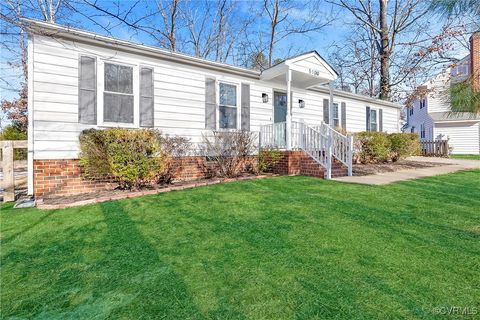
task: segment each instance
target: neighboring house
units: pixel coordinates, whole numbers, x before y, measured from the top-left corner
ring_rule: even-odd
[[[446,70],[425,83],[419,90],[425,92],[423,96],[415,100],[412,106],[405,109],[407,114],[407,123],[403,131],[417,133],[422,140],[427,140],[448,139],[452,154],[480,154],[480,115],[465,112],[463,113],[452,113],[446,95],[452,82],[461,81],[466,79],[472,75],[473,66],[477,65],[477,69],[480,62],[480,33],[478,32],[471,36],[471,53],[463,59],[454,67]]]
[[[86,190],[78,178],[79,135],[84,129],[115,127],[137,128],[144,127],[158,129],[167,134],[185,136],[198,145],[206,131],[237,129],[259,132],[268,125],[284,124],[285,149],[303,148],[291,141],[298,123],[307,126],[319,126],[323,121],[350,132],[370,130],[399,133],[400,105],[346,92],[329,89],[326,85],[336,79],[337,74],[316,51],[294,57],[262,72],[210,61],[153,47],[136,44],[40,21],[24,20],[30,27],[28,46],[29,90],[29,194],[41,195],[59,189],[80,192]],[[73,172],[77,189],[68,189],[69,177],[65,172]]]

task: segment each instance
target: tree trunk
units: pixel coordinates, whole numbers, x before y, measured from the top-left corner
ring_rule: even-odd
[[[176,41],[176,23],[178,7],[178,0],[173,0],[171,5],[170,18],[170,28],[168,34],[168,40],[170,43],[170,49],[175,52],[177,50]]]
[[[389,34],[387,16],[387,0],[380,0],[380,29],[381,42],[379,56],[380,54],[380,99],[385,100],[390,100],[390,74],[389,70],[390,64],[389,38]]]
[[[268,67],[272,67],[273,53],[273,49],[275,40],[276,30],[277,25],[278,21],[279,8],[279,4],[278,0],[274,3],[273,13],[271,23],[271,30],[269,46],[268,61]]]

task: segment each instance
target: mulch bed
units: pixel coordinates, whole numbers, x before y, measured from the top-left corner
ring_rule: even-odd
[[[353,176],[362,176],[371,175],[379,173],[389,172],[393,172],[406,169],[418,169],[432,167],[449,165],[444,163],[428,162],[413,161],[407,160],[400,160],[396,162],[364,164],[353,164]]]
[[[236,181],[257,179],[274,176],[273,174],[265,174],[261,175],[245,175],[234,178],[216,178],[185,181],[177,181],[171,184],[165,185],[150,186],[139,190],[130,190],[112,189],[72,195],[62,196],[52,196],[37,200],[37,208],[42,209],[59,209],[103,202],[154,194],[203,186]]]

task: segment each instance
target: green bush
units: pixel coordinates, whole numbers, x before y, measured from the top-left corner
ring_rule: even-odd
[[[0,140],[27,140],[27,133],[21,130],[22,129],[18,126],[13,124],[7,126],[1,130],[0,135]],[[17,148],[15,149],[14,150],[14,160],[26,160],[27,158],[27,149],[25,148],[19,149],[21,148]]]
[[[104,130],[89,129],[83,132],[80,137],[80,163],[84,169],[84,173],[86,177],[98,179],[111,178],[118,182],[121,188],[126,188],[139,187],[152,181],[161,168],[160,146],[157,131],[148,129],[142,129],[136,130],[117,128],[112,128]]]
[[[407,157],[421,154],[421,146],[418,134],[412,133],[393,133],[387,136],[389,137],[391,150],[390,158],[394,162]]]
[[[278,162],[281,160],[282,154],[279,150],[275,149],[263,149],[259,151],[258,157],[257,168],[258,172],[271,172]]]
[[[355,155],[358,161],[362,163],[373,163],[391,161],[395,162],[406,157],[420,154],[421,149],[418,135],[414,133],[394,133],[390,134],[383,132],[360,132],[355,135]]]
[[[390,154],[390,150],[391,144],[387,134],[383,132],[360,132],[355,135],[355,147],[358,159],[362,163],[381,162],[388,161]]]

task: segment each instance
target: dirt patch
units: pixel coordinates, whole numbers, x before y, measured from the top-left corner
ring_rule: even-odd
[[[371,175],[379,173],[390,172],[394,172],[399,170],[410,169],[418,169],[431,167],[444,166],[449,164],[442,163],[430,162],[425,162],[405,160],[400,160],[396,162],[381,163],[373,164],[353,164],[353,176],[362,176]]]
[[[275,176],[272,174],[265,174],[261,175],[245,175],[234,178],[218,178],[183,181],[179,181],[166,185],[159,185],[146,187],[139,190],[124,190],[118,189],[102,190],[93,192],[62,196],[57,196],[45,197],[37,201],[37,207],[43,209],[58,209],[82,205],[122,199],[154,194],[203,186],[216,184],[220,183],[254,179]]]

